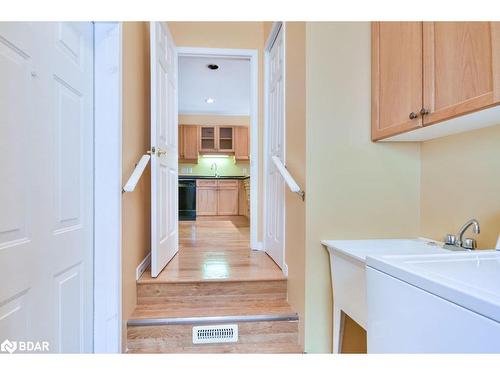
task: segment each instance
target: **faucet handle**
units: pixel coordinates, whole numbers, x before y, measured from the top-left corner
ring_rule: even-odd
[[[463,240],[462,247],[469,250],[473,250],[477,248],[477,244],[475,239],[471,238],[466,238]]]
[[[448,245],[455,245],[457,241],[456,236],[457,235],[451,234],[447,234],[444,239],[444,243]]]

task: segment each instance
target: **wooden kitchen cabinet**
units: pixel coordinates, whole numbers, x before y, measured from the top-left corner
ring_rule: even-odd
[[[495,22],[423,22],[423,43],[424,79],[423,83],[424,107],[429,113],[423,116],[424,127],[438,122],[485,108],[500,102],[500,32],[499,23]]]
[[[217,126],[217,150],[220,152],[234,152],[234,128],[229,126]]]
[[[238,210],[239,198],[238,200],[239,188],[238,180],[218,180],[218,215],[238,215],[239,211]]]
[[[249,128],[246,126],[238,126],[234,128],[235,141],[234,144],[235,160],[249,160]]]
[[[200,126],[199,137],[199,148],[200,152],[217,152],[217,147],[216,138],[217,128],[214,126]]]
[[[189,126],[183,126],[182,144],[183,146],[183,160],[197,162],[198,158],[198,127],[191,125]]]
[[[179,125],[178,128],[178,158],[181,162],[184,157],[183,140],[183,131],[184,125]]]
[[[196,180],[196,210],[197,216],[214,216],[218,214],[218,193],[217,180]]]
[[[217,215],[221,216],[234,215],[238,215],[239,209],[239,180],[205,180],[199,179],[197,181],[196,206],[197,216],[213,216]]]
[[[422,126],[421,117],[417,115],[422,107],[422,82],[423,78],[422,63],[422,22],[372,22],[372,140],[378,140],[386,137],[415,129]]]
[[[449,120],[459,116],[478,111],[500,104],[500,23],[496,22],[373,22],[372,27],[372,140],[379,140],[420,128],[417,132],[425,131],[425,127]],[[448,135],[453,132],[447,128]]]
[[[230,153],[234,152],[234,127],[230,126],[200,126],[199,137],[199,150],[203,152],[220,153]]]

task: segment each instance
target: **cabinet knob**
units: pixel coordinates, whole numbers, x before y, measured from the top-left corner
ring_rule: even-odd
[[[415,112],[411,112],[409,115],[409,118],[412,120],[417,118],[418,116],[419,115]]]
[[[420,115],[427,115],[429,114],[429,110],[424,108],[425,107],[421,108],[420,113]]]

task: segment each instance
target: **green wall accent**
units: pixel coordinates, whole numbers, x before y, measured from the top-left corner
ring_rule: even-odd
[[[198,164],[190,163],[179,163],[179,175],[187,175],[214,176],[214,171],[210,169],[214,161],[217,165],[217,169],[220,176],[241,176],[250,174],[250,167],[249,162],[235,162],[235,160],[232,156],[224,158],[220,157],[200,156],[198,159]],[[187,169],[192,168],[192,172],[190,173],[185,170],[183,172],[183,168]]]

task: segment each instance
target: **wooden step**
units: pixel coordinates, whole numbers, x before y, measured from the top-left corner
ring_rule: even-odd
[[[253,301],[264,300],[273,301],[277,300],[286,301],[287,295],[287,283],[286,279],[278,279],[276,280],[257,280],[235,281],[231,280],[217,281],[170,282],[159,282],[143,281],[139,280],[137,284],[137,301],[138,305],[158,303],[173,303],[177,302],[182,303],[193,303],[198,302],[201,306],[208,301],[212,301],[216,299],[229,302],[236,299],[240,301]]]
[[[128,322],[127,333],[127,352],[134,353],[178,353],[182,352],[201,353],[299,353],[303,351],[298,344],[298,316],[291,308],[286,301],[278,300],[274,301],[266,300],[252,301],[242,300],[222,301],[216,298],[204,305],[197,302],[179,302],[160,304],[139,305],[134,312]],[[192,344],[192,330],[194,326],[214,325],[212,324],[238,324],[239,338],[238,343]]]

